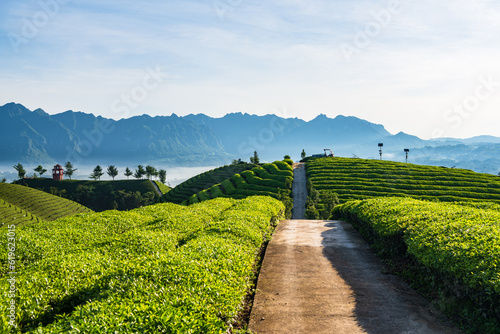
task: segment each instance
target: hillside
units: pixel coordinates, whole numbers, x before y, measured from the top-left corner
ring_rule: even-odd
[[[0,183],[0,199],[6,202],[2,207],[2,212],[5,216],[5,222],[2,218],[2,225],[9,224],[27,223],[26,218],[21,221],[16,220],[17,216],[13,215],[15,211],[23,215],[27,214],[32,216],[29,220],[36,221],[42,220],[51,221],[64,217],[78,214],[91,212],[91,210],[75,202],[34,189],[20,185]]]
[[[67,180],[57,181],[47,178],[35,178],[33,179],[24,179],[16,182],[23,185],[66,198],[81,204],[95,211],[102,211],[114,209],[121,210],[128,210],[155,203],[159,196],[151,182],[146,179],[142,179],[106,181],[80,180]]]
[[[4,200],[0,199],[0,229],[5,227],[9,225],[13,225],[20,226],[29,224],[34,223],[42,222],[43,220],[32,214],[24,210],[23,210],[16,206],[4,201]]]
[[[333,192],[337,194],[340,201],[344,202],[348,200],[390,196],[411,197],[419,199],[447,201],[487,201],[500,203],[500,178],[494,175],[477,173],[468,170],[400,163],[386,161],[342,158],[311,159],[306,165],[307,175],[314,188],[322,194]]]
[[[188,199],[195,194],[205,189],[207,189],[229,178],[235,174],[240,173],[256,166],[252,164],[243,163],[234,165],[224,166],[202,173],[191,178],[178,185],[163,196],[160,200],[160,202],[169,202],[179,204]]]
[[[283,216],[283,204],[269,197],[253,197],[245,200],[219,199],[187,207],[169,203],[150,206],[126,212],[111,211],[66,218],[40,225],[34,225],[16,229],[16,281],[24,282],[16,297],[16,304],[24,306],[18,308],[16,322],[26,333],[61,333],[70,331],[82,333],[228,333],[243,310],[246,297],[253,287],[254,269],[262,244],[269,240],[275,225]],[[7,286],[7,252],[3,250],[0,254],[0,280],[2,285]],[[10,332],[7,315],[0,318],[0,333]],[[8,303],[0,303],[0,312],[8,315]],[[7,238],[0,238],[0,249],[7,250]]]
[[[164,184],[160,181],[153,181],[161,192],[164,194],[168,193],[172,188]]]
[[[282,161],[276,161],[271,164],[264,164],[231,176],[220,183],[216,184],[193,195],[182,204],[192,204],[220,197],[224,197],[241,199],[250,196],[269,196],[278,199],[285,197],[289,197],[293,179],[293,170],[289,163]]]

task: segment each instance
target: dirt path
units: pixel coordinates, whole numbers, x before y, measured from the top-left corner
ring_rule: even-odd
[[[307,196],[306,182],[306,178],[305,163],[300,163],[298,164],[294,164],[294,170],[293,193],[293,198],[294,202],[292,218],[295,219],[305,219],[305,207]]]
[[[249,326],[250,330],[257,333],[360,333],[383,334],[396,333],[400,334],[427,333],[460,333],[453,326],[447,323],[430,308],[427,301],[395,276],[384,274],[383,266],[370,250],[366,243],[349,224],[337,221],[290,220],[281,223],[267,249],[259,278]]]

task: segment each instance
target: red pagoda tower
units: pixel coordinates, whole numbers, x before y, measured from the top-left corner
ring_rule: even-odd
[[[64,175],[63,167],[61,165],[57,164],[53,169],[52,171],[53,175],[53,180],[63,180],[63,173]]]

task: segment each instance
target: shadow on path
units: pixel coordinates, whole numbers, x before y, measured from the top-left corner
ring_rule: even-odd
[[[256,333],[314,333],[381,334],[460,333],[454,327],[432,312],[426,300],[395,276],[383,274],[383,267],[381,263],[370,250],[367,244],[350,224],[337,221],[287,220],[281,222],[267,248],[257,285],[257,290],[250,318],[249,329]]]
[[[384,266],[381,262],[373,253],[365,241],[350,224],[339,221],[325,221],[323,225],[329,229],[321,233],[324,258],[329,260],[333,268],[351,290],[355,305],[353,315],[360,327],[367,333],[377,334],[398,333],[461,333],[447,319],[431,308],[429,302],[395,275],[385,274]]]

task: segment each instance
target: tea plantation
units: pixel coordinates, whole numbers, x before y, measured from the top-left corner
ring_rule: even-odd
[[[151,181],[153,182],[158,186],[159,190],[164,194],[168,193],[171,189],[170,187],[166,185],[159,181]]]
[[[237,320],[247,294],[252,286],[256,259],[262,245],[270,236],[277,221],[283,217],[284,208],[281,202],[269,197],[252,197],[242,200],[220,198],[186,207],[170,203],[154,205],[126,212],[113,211],[85,214],[22,227],[15,230],[16,273],[16,317],[17,331],[34,333],[226,333]],[[0,238],[1,284],[8,287],[7,238]],[[0,332],[5,333],[12,329],[8,323],[7,294],[2,294],[3,301],[0,305]]]
[[[243,163],[239,164],[224,166],[203,173],[193,177],[178,185],[163,196],[160,200],[160,202],[168,202],[180,204],[199,192],[218,184],[236,174],[253,168],[257,165],[252,164]]]
[[[397,270],[415,286],[435,300],[441,309],[460,322],[472,333],[500,333],[500,211],[498,205],[485,203],[444,203],[423,201],[407,198],[379,198],[360,201],[352,201],[334,208],[332,218],[344,219],[354,224],[367,241],[384,257],[393,260]]]
[[[91,210],[75,202],[34,189],[24,186],[13,184],[0,183],[0,199],[5,201],[0,210],[4,218],[1,219],[2,226],[8,223],[16,224],[36,221],[40,220],[53,220],[67,216],[75,215],[80,213],[91,212]],[[25,212],[20,215],[26,217],[14,216],[13,213],[15,212]]]
[[[484,201],[500,203],[500,177],[488,174],[481,174],[466,170],[427,166],[375,160],[340,158],[310,159],[306,164],[308,178],[311,182],[313,187],[322,194],[329,193],[336,193],[341,203],[351,200],[362,199],[385,196],[409,197],[428,200],[437,200],[450,202],[457,201]]]
[[[19,226],[27,224],[41,222],[42,220],[34,215],[28,212],[23,210],[18,207],[11,204],[0,199],[0,228],[13,224]]]
[[[244,198],[257,195],[264,196],[269,196],[275,198],[289,197],[293,179],[293,169],[289,163],[282,161],[275,161],[274,163],[268,164],[264,164],[231,176],[220,183],[216,184],[193,195],[183,202],[183,204],[191,204],[219,197],[238,198]]]

